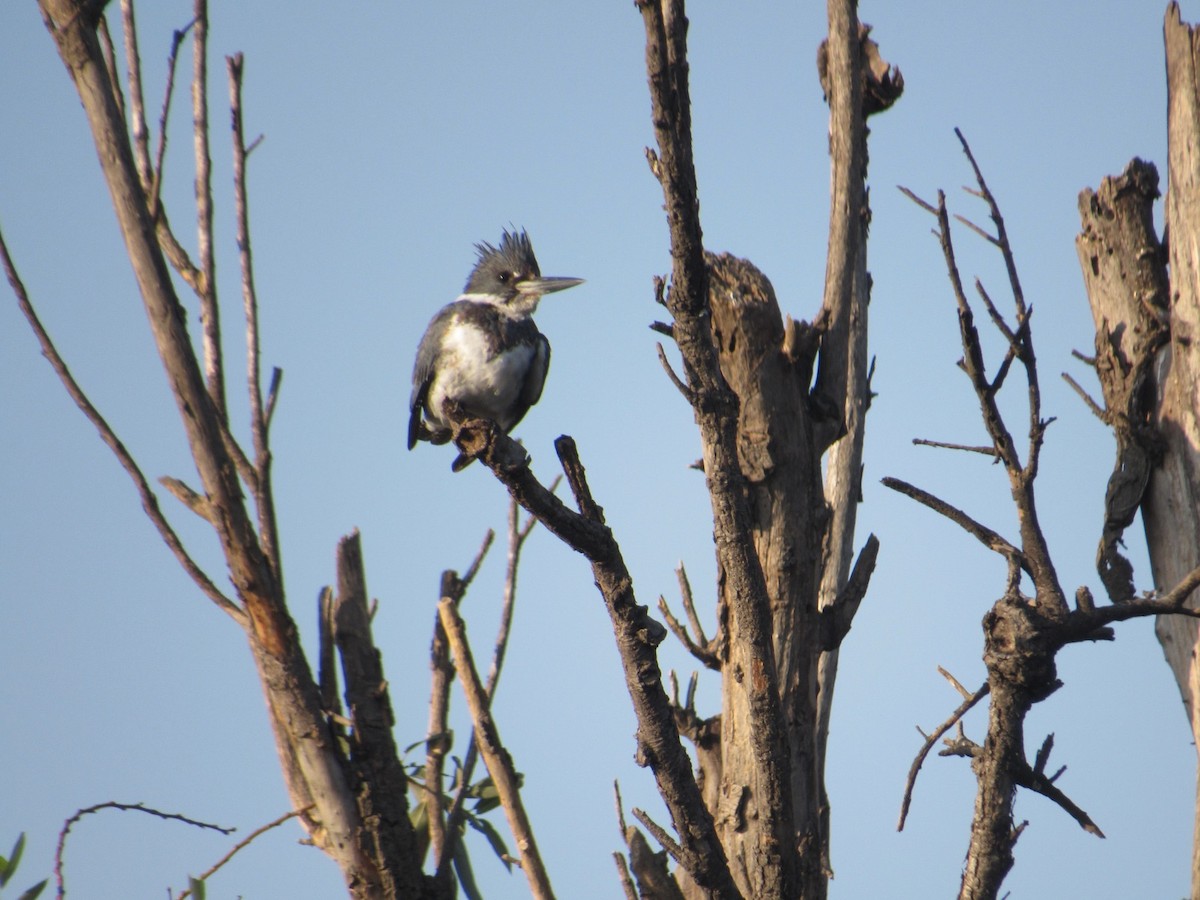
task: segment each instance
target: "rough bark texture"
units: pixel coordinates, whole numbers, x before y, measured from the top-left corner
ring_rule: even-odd
[[[763,572],[753,546],[744,539],[753,531],[746,481],[739,467],[737,445],[738,399],[723,379],[712,339],[707,272],[703,254],[696,177],[692,156],[686,41],[687,22],[681,0],[649,0],[640,4],[646,32],[646,57],[658,154],[652,165],[662,186],[671,236],[672,280],[664,301],[673,317],[673,336],[682,358],[687,391],[702,440],[706,480],[713,511],[715,545],[729,638],[723,685],[746,724],[737,736],[746,745],[745,771],[723,773],[722,800],[753,811],[742,817],[741,827],[722,831],[735,880],[743,893],[760,898],[799,897],[791,813],[790,756],[782,712],[773,648],[770,600]]]
[[[1165,33],[1168,85],[1169,184],[1165,220],[1169,236],[1171,284],[1169,319],[1171,338],[1161,380],[1156,423],[1165,445],[1161,464],[1153,473],[1143,511],[1155,586],[1167,590],[1200,562],[1200,75],[1200,43],[1195,27],[1181,23],[1178,6],[1172,2],[1166,15]],[[1155,629],[1179,686],[1194,737],[1200,740],[1200,632],[1195,621],[1169,616],[1159,618]],[[1198,795],[1192,864],[1192,896],[1200,896],[1200,799]]]
[[[348,739],[350,754],[348,767],[362,822],[359,843],[369,852],[378,869],[384,897],[404,897],[421,888],[416,840],[408,816],[407,777],[398,755],[393,735],[394,719],[380,653],[373,640],[360,538],[356,531],[339,542],[337,557],[338,589],[333,611],[333,633],[342,663],[346,704],[352,726]],[[407,860],[410,864],[397,872],[393,860]]]
[[[1168,96],[1168,187],[1165,208],[1165,236],[1161,245],[1154,232],[1151,207],[1158,194],[1158,176],[1153,166],[1135,159],[1119,178],[1106,178],[1096,194],[1086,190],[1079,200],[1084,226],[1077,243],[1096,327],[1096,367],[1105,397],[1105,417],[1115,432],[1118,456],[1106,500],[1105,538],[1101,543],[1099,567],[1114,601],[1133,596],[1132,567],[1115,551],[1115,540],[1140,507],[1148,545],[1154,586],[1158,592],[1172,590],[1200,563],[1200,76],[1200,35],[1182,20],[1174,2],[1167,9],[1164,26]],[[1178,685],[1193,736],[1200,737],[1200,633],[1195,619],[1167,614],[1158,618],[1155,630]],[[1192,864],[1192,894],[1200,897],[1200,799],[1198,795]]]
[[[825,897],[830,873],[823,757],[838,646],[861,600],[878,545],[873,539],[852,591],[847,588],[861,461],[862,417],[868,403],[866,333],[866,113],[888,108],[904,87],[898,73],[882,61],[849,0],[829,2],[830,36],[819,53],[818,68],[831,109],[831,220],[825,291],[815,325],[783,320],[771,284],[751,263],[728,255],[702,254],[696,178],[691,158],[684,17],[681,2],[641,2],[647,35],[647,61],[658,149],[649,162],[664,191],[673,263],[671,283],[662,300],[674,318],[667,330],[679,349],[686,384],[679,385],[694,411],[702,442],[704,470],[713,507],[719,598],[717,638],[696,657],[722,672],[722,715],[702,722],[689,705],[677,711],[681,730],[696,742],[704,791],[739,890],[753,897]],[[840,507],[836,538],[829,535],[830,511],[822,484],[822,456],[841,437],[842,449],[831,458],[829,489]],[[864,108],[868,84],[875,99],[870,110]]]
[[[806,341],[795,336],[810,326],[791,322],[793,356],[786,353],[784,324],[770,282],[749,262],[726,255],[710,257],[709,281],[713,336],[724,378],[739,399],[737,449],[750,507],[753,547],[763,571],[770,605],[772,646],[788,742],[793,826],[801,867],[815,870],[802,875],[804,897],[814,896],[814,886],[823,881],[820,848],[821,792],[814,743],[817,691],[817,661],[821,652],[816,594],[829,515],[821,485],[821,454],[809,391],[813,358],[800,351]],[[721,787],[715,816],[725,846],[742,846],[757,813],[761,786],[753,781],[749,734],[753,726],[737,690],[723,691]],[[753,853],[734,854],[735,879],[752,886]],[[731,643],[743,638],[732,627],[728,635]]]
[[[1152,477],[1143,509],[1156,587],[1167,590],[1200,562],[1200,79],[1197,72],[1200,54],[1196,29],[1180,22],[1178,7],[1173,3],[1168,10],[1165,29],[1169,99],[1168,105],[1169,177],[1165,214],[1171,282],[1169,316],[1170,340],[1158,369],[1158,407],[1155,421],[1164,443],[1162,462]],[[1200,735],[1200,667],[1197,663],[1197,623],[1170,618],[1160,620],[1157,631],[1184,698],[1193,732]]]

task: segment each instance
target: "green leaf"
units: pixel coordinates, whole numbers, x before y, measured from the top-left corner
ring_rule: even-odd
[[[23,831],[19,836],[8,859],[0,858],[0,887],[5,886],[15,872],[21,858],[25,844],[25,834]]]
[[[483,834],[491,846],[493,851],[511,874],[512,865],[508,851],[502,837],[489,821],[471,816],[467,820],[473,828]]]
[[[455,844],[452,858],[455,872],[464,895],[469,900],[484,900],[475,882],[468,855],[463,842],[459,840]]]
[[[415,831],[422,833],[428,829],[428,809],[424,800],[409,810],[410,823]]]
[[[206,890],[205,881],[189,876],[189,889],[193,897],[197,900],[205,900]]]
[[[42,893],[48,882],[48,878],[44,880],[23,892],[18,898],[18,900],[35,900]]]

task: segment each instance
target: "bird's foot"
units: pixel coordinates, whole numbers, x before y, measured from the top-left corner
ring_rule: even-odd
[[[529,465],[530,458],[520,443],[508,438],[497,424],[487,419],[475,418],[457,423],[453,441],[461,452],[452,465],[452,471],[460,471],[477,458],[483,458],[489,466],[497,467],[506,472],[513,472]]]

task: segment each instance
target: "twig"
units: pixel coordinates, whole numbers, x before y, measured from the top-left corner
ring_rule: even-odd
[[[998,458],[997,452],[994,446],[968,445],[917,438],[911,440],[914,445],[971,452]]]
[[[96,18],[96,31],[101,49],[102,56],[108,75],[108,80],[111,86],[112,96],[121,118],[126,118],[126,107],[117,70],[115,48],[106,18],[103,14],[103,8],[109,0],[103,0],[95,14]]]
[[[177,64],[178,51],[188,32],[196,24],[194,19],[182,28],[174,31],[170,50],[168,55],[167,80],[158,125],[159,130],[155,161],[151,167],[147,161],[149,182],[147,188],[147,202],[151,217],[156,220],[159,215],[162,184],[163,180],[169,116],[173,94]],[[139,157],[139,171],[141,171],[141,162]],[[142,175],[144,181],[148,175]],[[143,120],[142,127],[146,127]],[[135,136],[137,126],[135,122]],[[140,97],[137,102],[141,103]]]
[[[627,830],[627,826],[619,784],[618,780],[614,779],[613,784],[615,805],[619,829],[621,834],[622,840],[627,842],[626,834]]]
[[[1061,376],[1083,401],[1092,413],[1099,419],[1107,424],[1112,424],[1112,416],[1110,412],[1100,406],[1088,393],[1069,373],[1063,372]]]
[[[970,692],[948,671],[943,667],[939,665],[937,668],[938,673],[942,675],[955,689],[964,699],[971,699],[974,695]]]
[[[672,613],[663,595],[658,597],[658,608],[664,619],[669,629],[684,646],[691,655],[707,668],[716,671],[720,671],[721,665],[719,658],[708,642],[701,643],[693,639],[686,628]]]
[[[633,816],[641,823],[678,864],[680,861],[682,852],[679,846],[663,828],[652,820],[643,810],[635,807],[631,810]]]
[[[246,334],[247,376],[252,440],[255,454],[254,469],[256,477],[254,496],[263,549],[278,579],[282,580],[282,567],[277,523],[270,472],[272,459],[269,443],[268,427],[260,381],[261,372],[258,306],[254,280],[251,242],[248,218],[248,195],[242,105],[243,56],[239,53],[226,58],[229,83],[233,142],[233,163],[237,246],[239,254]]]
[[[939,738],[960,721],[963,716],[990,692],[989,684],[985,682],[978,691],[966,698],[945,722],[928,735],[911,766],[906,781],[897,829],[902,832],[908,814],[917,777],[927,755]]]
[[[203,288],[199,293],[204,367],[207,386],[218,419],[227,423],[223,359],[215,273],[213,207],[207,95],[207,57],[208,15],[207,0],[194,0],[193,63],[192,97],[194,150],[196,171],[195,186],[197,221],[197,248]],[[267,559],[274,561],[268,551]]]
[[[436,864],[435,880],[444,885],[450,885],[450,867],[453,863],[453,847],[456,841],[459,813],[469,788],[471,772],[465,767],[461,770],[459,787],[448,815],[444,812],[442,787],[444,776],[444,759],[450,745],[448,723],[449,689],[454,672],[446,636],[439,617],[435,612],[434,634],[431,646],[431,698],[424,787],[430,832],[430,849]],[[451,569],[443,573],[440,596],[452,598],[457,606],[462,602],[494,540],[495,532],[489,528],[479,549],[462,579]],[[474,767],[473,737],[466,756],[472,771]]]
[[[57,887],[57,897],[61,898],[65,896],[65,883],[63,875],[65,844],[67,837],[74,825],[87,815],[96,813],[106,809],[141,812],[166,820],[174,820],[203,829],[215,830],[225,835],[233,834],[237,828],[228,828],[193,819],[180,814],[168,813],[146,806],[142,803],[126,804],[113,801],[109,801],[78,810],[66,820],[58,836],[55,854],[55,862],[53,870]]]
[[[159,507],[157,498],[135,460],[104,418],[93,405],[73,377],[37,315],[14,265],[2,233],[0,233],[0,254],[10,284],[17,298],[18,304],[35,334],[45,356],[75,403],[97,430],[101,438],[114,454],[133,481],[142,503],[143,508],[164,541],[188,574],[205,595],[239,624],[245,626],[247,620],[243,611],[217,588],[210,578],[189,555]]]
[[[675,372],[666,356],[663,346],[661,342],[656,342],[656,349],[659,361],[671,382],[689,404],[695,404],[695,396],[693,392],[679,377]]]
[[[309,811],[312,807],[304,810],[290,810],[271,822],[264,825],[253,831],[244,839],[235,845],[220,859],[201,875],[195,879],[203,883],[227,863],[239,852],[264,833],[279,826],[291,818]],[[174,900],[184,900],[192,894],[190,888],[182,890]]]
[[[424,790],[432,857],[437,863],[435,879],[448,888],[450,881],[450,866],[453,861],[453,845],[457,836],[455,829],[448,829],[443,803],[444,759],[450,748],[450,735],[448,723],[449,691],[454,672],[447,639],[440,617],[436,612],[430,653],[431,691],[428,733],[426,740],[426,763],[424,777]],[[443,571],[439,598],[450,598],[457,607],[464,598],[494,540],[495,532],[489,528],[479,549],[462,579],[452,570]],[[463,774],[451,813],[461,805],[469,783],[469,775]]]
[[[130,98],[130,114],[135,159],[144,190],[149,193],[153,175],[150,161],[149,146],[149,133],[145,111],[144,95],[133,0],[121,0],[121,7],[128,86]]]
[[[626,900],[639,900],[637,892],[634,886],[627,862],[624,854],[618,851],[614,851],[612,855],[618,870],[618,875]]]
[[[521,866],[528,879],[533,896],[539,900],[554,896],[519,794],[518,778],[508,753],[502,745],[498,730],[489,710],[486,696],[473,662],[463,623],[451,598],[443,598],[438,605],[439,616],[450,644],[459,681],[463,688],[471,715],[479,748],[506,815],[520,854]]]
[[[953,521],[989,548],[1031,574],[1030,565],[1023,552],[992,530],[978,522],[962,511],[929,493],[906,482],[892,477],[886,477],[880,480],[882,484],[919,502]]]
[[[515,604],[517,577],[521,552],[524,543],[538,521],[531,515],[522,526],[519,519],[520,506],[513,500],[510,504],[508,523],[508,555],[500,621],[495,642],[485,690],[489,705],[494,701],[509,639]],[[472,731],[462,765],[459,785],[451,804],[446,826],[449,837],[441,854],[437,856],[439,874],[452,859],[463,816],[463,811],[478,758],[478,748],[475,735]],[[549,490],[553,493],[561,481],[561,475],[551,483]]]
[[[694,605],[694,596],[685,567],[681,560],[676,570],[677,579],[679,584],[682,602],[688,621],[700,644],[705,645],[709,644]]]

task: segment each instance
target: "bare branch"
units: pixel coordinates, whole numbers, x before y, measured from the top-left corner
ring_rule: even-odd
[[[508,753],[504,748],[488,707],[488,702],[474,665],[463,624],[451,598],[443,598],[438,605],[440,619],[450,644],[459,681],[463,688],[474,725],[480,752],[491,776],[521,855],[521,866],[528,879],[533,896],[541,900],[554,896],[519,794],[518,778]]]
[[[618,546],[587,486],[586,476],[573,441],[563,435],[554,444],[582,513],[573,512],[533,477],[524,450],[490,421],[473,419],[463,424],[455,440],[460,450],[484,463],[517,501],[559,539],[588,558],[598,587],[610,616],[628,690],[638,722],[636,760],[652,768],[660,792],[680,835],[688,862],[684,867],[698,884],[718,886],[724,897],[738,897],[710,813],[704,804],[692,767],[675,725],[675,713],[666,694],[655,650],[667,633],[636,600],[631,578]]]
[[[1110,423],[1112,417],[1110,413],[1099,405],[1087,392],[1069,373],[1063,372],[1062,377],[1083,401],[1092,413],[1103,422]]]
[[[687,629],[672,613],[664,597],[660,595],[658,599],[658,608],[666,622],[669,629],[684,646],[690,654],[707,668],[716,671],[720,671],[721,663],[719,658],[709,642],[699,643],[692,638]]]
[[[692,391],[683,382],[675,372],[667,358],[662,344],[659,341],[656,345],[656,349],[659,361],[671,382],[689,404],[695,404],[695,397]]]
[[[641,809],[634,807],[631,811],[633,816],[643,825],[675,861],[679,863],[682,853],[680,847],[662,827],[656,823]]]
[[[928,735],[911,766],[907,777],[897,829],[902,832],[908,813],[917,777],[926,757],[939,738],[960,721],[963,716],[991,691],[989,685],[985,682],[978,691],[966,698],[956,709],[949,718]]]
[[[7,277],[17,299],[19,307],[35,333],[43,353],[57,374],[72,399],[94,427],[134,482],[145,512],[155,526],[163,540],[187,573],[206,596],[240,625],[245,625],[247,621],[245,614],[237,605],[218,589],[209,577],[189,555],[159,507],[157,498],[135,460],[101,414],[93,405],[75,380],[42,324],[34,309],[9,253],[3,235],[0,231],[0,253]]]
[[[941,666],[937,666],[937,670],[955,689],[964,699],[971,699],[974,695],[970,692],[947,670]]]
[[[254,830],[244,839],[233,846],[226,854],[207,870],[197,877],[198,881],[204,882],[231,860],[235,855],[264,833],[275,828],[294,817],[308,811],[290,810],[274,820]],[[176,896],[176,900],[184,900],[191,895],[190,889],[184,889]]]
[[[998,455],[994,446],[990,446],[968,445],[917,438],[913,438],[912,442],[914,445],[945,449],[958,450],[990,456],[994,459],[998,459]]]
[[[185,483],[178,479],[167,476],[161,476],[159,481],[172,495],[198,516],[211,524],[212,520],[212,513],[211,506],[206,498],[196,492]]]
[[[826,651],[839,647],[850,630],[854,618],[866,594],[875,565],[880,544],[875,535],[870,534],[861,550],[845,585],[832,604],[821,610],[822,646]]]
[[[148,207],[152,218],[158,219],[161,208],[160,203],[161,191],[165,170],[165,154],[167,142],[168,123],[176,73],[178,52],[188,32],[196,24],[194,20],[181,29],[174,31],[170,50],[168,55],[167,78],[158,126],[158,141],[155,159],[152,166],[146,161],[149,170],[143,176],[143,180],[149,179],[146,190]],[[140,151],[139,149],[139,172],[141,172]],[[132,6],[130,2],[130,13],[132,16]],[[139,105],[143,102],[138,98]]]
[[[1027,572],[1030,572],[1030,565],[1023,552],[992,530],[978,522],[964,512],[929,493],[906,482],[892,477],[886,477],[880,480],[883,485],[912,498],[953,521],[990,549],[1014,563]]]
[[[254,280],[249,222],[246,162],[247,154],[244,137],[242,106],[243,56],[237,54],[226,58],[229,84],[233,141],[233,163],[237,245],[239,250],[247,348],[247,386],[249,401],[251,431],[255,455],[254,468],[255,473],[254,494],[258,523],[263,550],[278,578],[283,579],[277,523],[270,472],[272,459],[269,443],[268,424],[260,383],[261,372],[258,306]],[[220,368],[220,356],[215,360]]]
[[[65,896],[65,882],[63,872],[64,864],[65,842],[74,825],[86,816],[108,809],[141,812],[169,821],[177,821],[202,829],[214,830],[226,835],[232,834],[236,829],[232,827],[228,828],[190,818],[180,814],[163,812],[140,803],[130,804],[109,801],[78,810],[66,820],[59,833],[55,853],[54,875],[57,887],[57,897],[61,898]]]
[[[220,324],[215,269],[212,192],[207,93],[207,57],[208,15],[207,0],[194,0],[193,63],[192,97],[195,164],[196,168],[195,189],[197,216],[197,246],[203,289],[199,292],[204,366],[208,391],[219,419],[227,423],[223,359],[220,336]]]
[[[149,148],[149,132],[146,118],[142,78],[133,0],[121,0],[121,7],[128,86],[130,98],[131,127],[135,159],[144,190],[149,194],[153,177]]]

